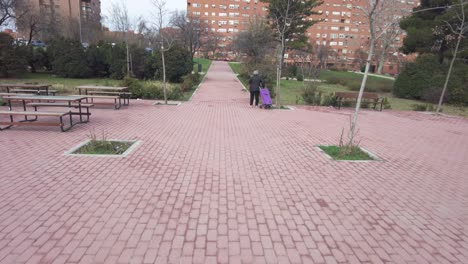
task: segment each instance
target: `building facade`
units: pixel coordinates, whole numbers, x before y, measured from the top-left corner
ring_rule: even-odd
[[[28,14],[30,14],[23,19],[31,20],[31,14],[38,14],[41,26],[40,35],[43,35],[50,30],[59,32],[63,35],[67,36],[73,34],[80,30],[78,27],[82,24],[86,24],[87,22],[100,23],[101,17],[101,0],[27,0],[25,5],[18,8],[25,8],[29,11]],[[23,23],[19,20],[18,27],[19,36],[27,36],[29,33],[28,23]],[[42,36],[36,36],[40,38]]]
[[[202,24],[207,26],[207,30],[217,33],[220,37],[219,47],[222,52],[227,52],[229,45],[237,33],[244,31],[248,28],[250,22],[258,18],[265,18],[267,12],[266,5],[259,0],[189,0],[187,3],[187,13],[190,18],[193,19],[199,20]]]
[[[318,14],[310,18],[318,22],[311,27],[306,34],[311,45],[327,51],[326,60],[327,67],[332,66],[356,70],[360,68],[362,60],[366,53],[370,36],[368,22],[361,9],[365,9],[367,1],[361,0],[324,0],[322,5],[314,9]],[[227,49],[237,33],[244,31],[253,20],[267,17],[267,5],[259,0],[187,0],[187,14],[194,19],[198,19],[212,31],[220,34],[220,49]],[[391,43],[378,42],[376,48],[376,54],[384,52],[385,64],[384,71],[388,73],[394,73],[398,70],[396,66],[399,54],[398,50],[406,33],[394,29],[397,36],[393,36]],[[386,7],[382,17],[388,17],[393,20],[409,15],[413,8],[419,5],[419,0],[386,0]],[[287,54],[286,63],[294,63],[295,59],[293,54]],[[374,61],[373,71],[377,69],[378,61]],[[386,24],[386,20],[379,20]]]
[[[358,70],[367,59],[366,53],[370,38],[368,19],[362,10],[369,9],[366,5],[368,1],[346,0],[325,0],[323,4],[315,10],[320,14],[311,18],[319,22],[310,28],[307,34],[311,45],[329,48],[327,64],[343,68]],[[374,62],[372,71],[376,71],[379,63],[379,58],[384,58],[384,68],[383,72],[395,74],[398,70],[399,60],[403,59],[398,51],[402,44],[405,33],[399,28],[398,23],[401,18],[410,14],[413,8],[419,6],[419,1],[411,0],[388,0],[384,2],[385,8],[379,15],[377,28],[379,28],[381,37],[376,44],[375,53],[376,57]],[[382,30],[386,33],[381,34]]]

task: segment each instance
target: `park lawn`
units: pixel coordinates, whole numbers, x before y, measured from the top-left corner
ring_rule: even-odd
[[[305,104],[302,98],[302,93],[304,86],[308,82],[300,82],[293,80],[281,80],[281,98],[282,104],[289,105],[303,105]],[[382,96],[387,97],[393,110],[402,111],[413,111],[413,105],[418,104],[429,104],[421,101],[396,98],[390,93],[380,93]],[[350,91],[347,87],[336,84],[319,83],[319,89],[322,93],[327,94],[334,92],[343,92]],[[334,74],[340,77],[344,77],[356,80],[362,80],[362,75],[350,72],[328,71],[323,71],[321,74],[320,79],[324,79]],[[468,117],[468,109],[465,107],[461,107],[450,105],[443,105],[443,113],[453,115]],[[235,73],[239,73],[241,69],[241,63],[229,63],[230,67]],[[373,82],[393,82],[392,80],[384,79],[373,76],[369,76],[369,80]],[[246,84],[246,80],[240,80],[245,84]]]
[[[82,79],[64,78],[53,75],[49,73],[28,73],[20,78],[10,79],[4,79],[0,78],[0,83],[28,83],[47,84],[51,84],[53,90],[57,90],[59,94],[75,94],[75,86],[86,85],[94,85],[113,86],[117,86],[120,81],[107,78],[92,78]]]
[[[212,61],[210,60],[205,59],[201,58],[193,58],[193,64],[194,62],[193,71],[196,72],[197,72],[197,64],[198,60],[199,62],[202,66],[202,72],[206,73],[211,65]]]

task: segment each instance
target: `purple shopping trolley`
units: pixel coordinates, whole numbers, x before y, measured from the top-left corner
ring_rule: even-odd
[[[260,88],[260,95],[262,103],[261,107],[267,109],[271,108],[272,104],[272,102],[269,91],[267,88]]]

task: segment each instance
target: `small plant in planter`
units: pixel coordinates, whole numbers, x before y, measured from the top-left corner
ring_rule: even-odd
[[[359,147],[359,144],[354,144],[350,145],[343,142],[343,138],[344,128],[341,136],[339,146],[318,146],[319,148],[334,160],[355,161],[362,161],[379,160],[375,156]]]
[[[354,145],[352,146],[320,146],[320,150],[321,149],[331,157],[336,160],[374,160],[368,153],[362,150],[359,146]]]
[[[102,134],[102,138],[98,139],[97,135],[93,130],[89,136],[90,140],[87,143],[75,150],[72,154],[93,155],[122,155],[136,142],[132,141],[126,141],[108,140],[107,135],[103,130]]]

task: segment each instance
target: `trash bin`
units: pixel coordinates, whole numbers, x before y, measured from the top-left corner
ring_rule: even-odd
[[[198,64],[198,73],[201,73],[202,71],[202,65],[200,64]]]

